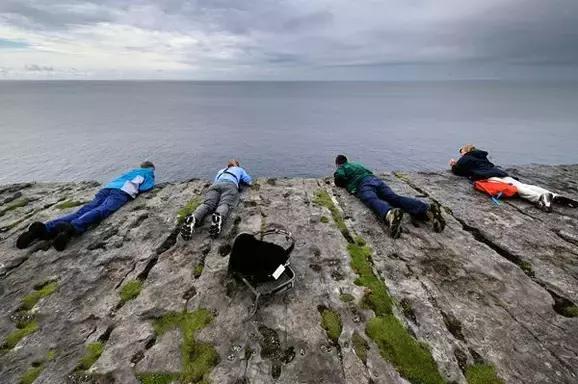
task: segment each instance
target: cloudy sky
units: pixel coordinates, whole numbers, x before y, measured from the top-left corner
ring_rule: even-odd
[[[233,0],[0,0],[0,79],[145,79],[288,80],[424,80],[478,78],[545,78],[578,79],[578,0]]]

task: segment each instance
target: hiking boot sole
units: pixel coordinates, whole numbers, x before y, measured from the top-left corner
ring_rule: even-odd
[[[570,198],[558,195],[553,198],[553,202],[560,205],[566,206],[572,208],[578,208],[578,201],[574,200]]]
[[[541,195],[537,205],[539,209],[543,211],[543,212],[550,213],[553,211],[552,207],[552,203],[554,199],[554,196],[551,193],[547,194]]]
[[[403,212],[399,209],[395,208],[391,210],[391,215],[393,215],[393,218],[388,223],[389,230],[389,234],[391,238],[396,239],[400,237],[401,233],[401,222],[403,218]]]
[[[221,233],[222,227],[222,219],[220,215],[218,215],[214,214],[212,218],[212,223],[209,229],[209,233],[211,237],[215,238]]]
[[[181,227],[180,232],[181,238],[186,241],[190,241],[192,239],[192,235],[194,231],[196,220],[194,216],[187,216],[184,222]]]
[[[445,220],[441,211],[440,205],[435,202],[431,204],[430,209],[431,212],[433,217],[432,218],[433,230],[438,233],[442,232],[445,228],[446,224]]]

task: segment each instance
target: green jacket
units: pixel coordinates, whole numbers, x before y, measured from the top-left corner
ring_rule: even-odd
[[[362,165],[358,163],[348,162],[339,167],[334,173],[334,177],[335,185],[339,187],[345,187],[349,193],[355,194],[359,185],[363,178],[373,175],[373,173]]]

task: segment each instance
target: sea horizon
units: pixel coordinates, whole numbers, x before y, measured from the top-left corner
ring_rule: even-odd
[[[192,178],[209,178],[231,158],[239,158],[248,171],[258,177],[319,177],[332,175],[334,155],[343,153],[377,171],[394,170],[426,171],[447,169],[447,160],[458,156],[457,148],[466,143],[473,143],[490,152],[493,161],[504,167],[531,164],[577,164],[578,126],[578,89],[573,82],[512,80],[396,81],[274,81],[140,80],[52,80],[4,80],[0,82],[0,182],[106,180],[144,160],[155,161],[159,181],[180,181]]]

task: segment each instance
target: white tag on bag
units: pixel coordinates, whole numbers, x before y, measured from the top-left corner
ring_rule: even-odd
[[[274,272],[272,275],[275,280],[277,280],[282,274],[285,270],[285,266],[284,265],[280,265]]]

